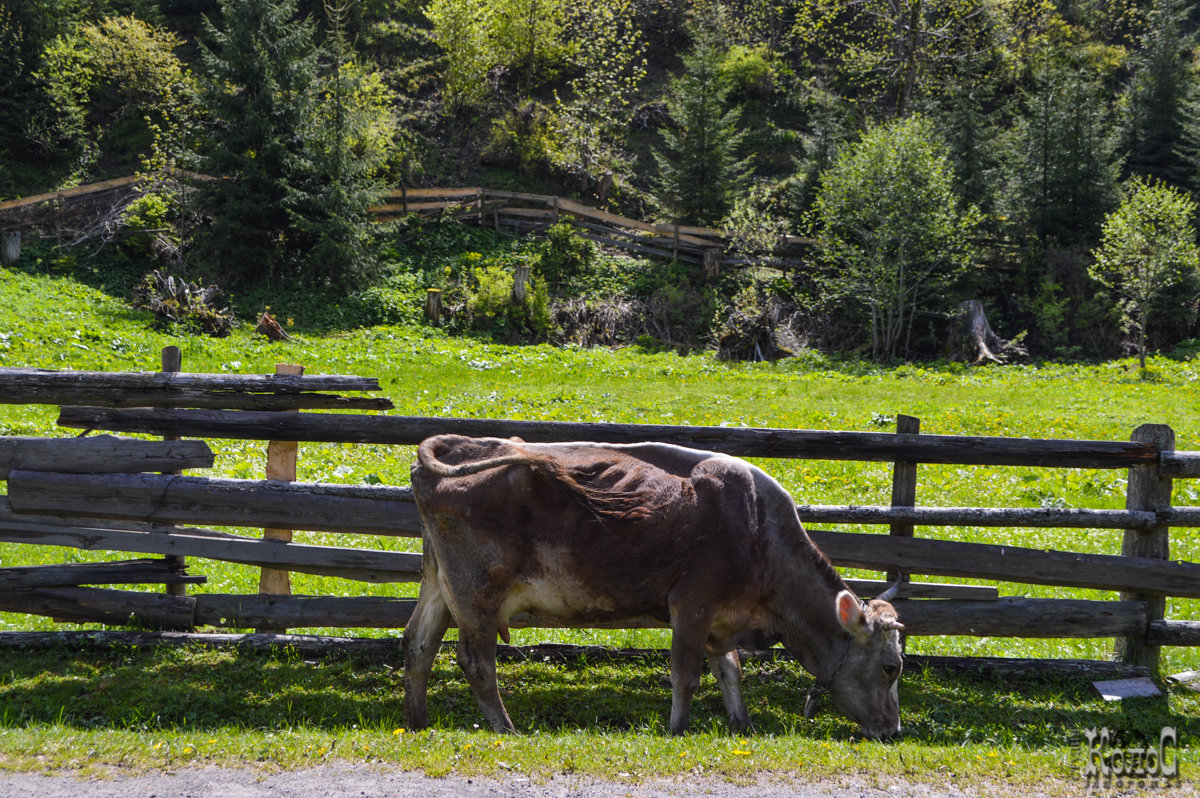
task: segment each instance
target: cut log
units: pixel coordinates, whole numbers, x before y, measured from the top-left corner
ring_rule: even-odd
[[[990,327],[982,303],[977,300],[968,300],[960,304],[959,309],[960,333],[966,343],[960,348],[974,353],[973,362],[977,364],[983,362],[1005,363],[1017,358],[1027,357],[1028,353],[1016,339],[1011,341],[1000,338]]]
[[[165,471],[192,468],[212,468],[215,457],[208,444],[200,440],[159,442],[105,435],[76,438],[0,437],[0,479],[7,479],[12,470],[50,471],[64,473],[132,473],[146,471]]]

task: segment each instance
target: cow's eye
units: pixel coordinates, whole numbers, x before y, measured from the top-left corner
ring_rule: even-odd
[[[889,680],[896,680],[900,674],[901,666],[897,664],[888,664],[883,666],[885,674]]]

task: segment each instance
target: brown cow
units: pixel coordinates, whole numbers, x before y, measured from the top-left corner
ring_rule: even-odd
[[[673,691],[670,727],[675,734],[687,731],[692,697],[706,656],[721,688],[732,729],[751,727],[741,693],[737,647],[753,640],[780,640],[868,737],[891,737],[900,729],[897,687],[902,661],[895,609],[881,598],[862,605],[803,531],[791,496],[765,472],[734,457],[664,444],[611,445],[591,443],[532,444],[513,439],[448,436],[429,438],[421,444],[411,478],[424,526],[424,566],[419,599],[405,634],[405,715],[410,728],[425,727],[428,677],[442,637],[452,620],[459,626],[458,660],[489,724],[497,731],[516,731],[499,696],[496,677],[497,634],[508,641],[508,619],[519,613],[575,625],[650,617],[669,623],[672,633],[670,673]]]

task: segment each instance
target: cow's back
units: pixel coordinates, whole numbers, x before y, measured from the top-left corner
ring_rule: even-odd
[[[413,467],[413,485],[426,527],[426,545],[434,556],[456,614],[499,604],[503,617],[527,611],[542,617],[586,621],[618,620],[646,616],[666,620],[671,590],[701,591],[698,600],[717,602],[736,599],[755,579],[754,557],[756,525],[753,477],[741,461],[670,447],[613,447],[589,445],[531,445],[496,439],[452,439],[436,452],[440,462],[455,465],[534,451],[547,457],[533,464],[508,465],[460,477],[439,477],[420,465]]]

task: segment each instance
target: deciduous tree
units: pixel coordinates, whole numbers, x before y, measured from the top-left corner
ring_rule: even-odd
[[[871,352],[876,359],[894,358],[907,352],[917,315],[949,313],[956,303],[951,289],[973,262],[969,234],[976,221],[974,212],[960,210],[947,151],[925,118],[915,116],[869,128],[859,141],[844,150],[835,165],[823,175],[815,206],[829,272],[824,284],[830,296],[864,306],[869,311]]]
[[[1108,215],[1104,223],[1102,245],[1095,253],[1095,262],[1089,271],[1095,280],[1115,292],[1124,325],[1136,338],[1141,368],[1145,368],[1148,327],[1158,319],[1163,304],[1177,308],[1194,298],[1200,274],[1200,260],[1192,220],[1197,212],[1196,204],[1183,193],[1160,182],[1134,177],[1128,185],[1126,197],[1117,210]]]

